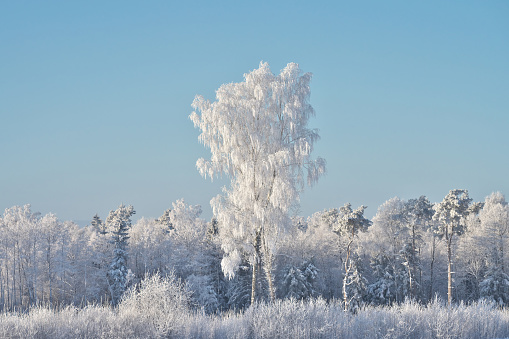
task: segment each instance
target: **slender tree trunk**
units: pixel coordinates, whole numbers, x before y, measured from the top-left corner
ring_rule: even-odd
[[[269,287],[269,294],[271,302],[275,302],[275,291],[272,273],[273,263],[273,256],[271,252],[267,243],[267,239],[264,233],[262,233],[261,236],[262,237],[263,259],[264,270]]]
[[[422,290],[422,267],[423,266],[419,265],[419,285]],[[419,257],[421,257],[421,247],[419,247]],[[424,297],[423,293],[421,296]]]
[[[452,232],[449,237],[445,240],[447,240],[447,245],[448,265],[448,306],[450,307],[452,303],[452,245]]]
[[[7,250],[6,253],[5,267],[6,275],[6,279],[5,277],[6,282],[7,298],[7,304],[10,309],[10,295],[9,278],[8,260]],[[4,247],[7,248],[7,247],[8,246]]]
[[[344,274],[342,290],[343,295],[344,311],[347,312],[349,308],[349,304],[347,288],[347,280],[352,266],[350,261],[351,247],[353,240],[350,240],[347,246],[347,256],[345,261],[344,262],[345,274]]]
[[[269,287],[269,293],[271,301],[272,302],[276,301],[275,300],[275,291],[272,274],[272,258],[270,257],[271,258],[267,258],[264,266],[265,268],[266,276],[268,281]]]
[[[0,267],[0,280],[1,298],[0,296],[1,302],[1,310],[3,311],[5,306],[5,302],[4,285],[3,275]]]
[[[256,258],[255,261],[252,265],[252,280],[251,299],[251,305],[253,305],[256,299],[256,286],[257,274],[256,276],[257,265]]]
[[[12,286],[12,305],[11,309],[13,309],[16,304],[16,243],[14,244],[13,253],[13,272],[12,277],[13,281]]]
[[[408,265],[409,284],[409,292],[410,298],[413,298],[414,295],[413,290],[413,281],[412,277],[413,273],[412,272],[411,265]]]
[[[434,275],[434,266],[436,247],[436,241],[435,236],[432,236],[432,249],[431,254],[430,273],[430,288],[429,301],[431,301],[433,297],[433,293]]]
[[[260,231],[259,229],[256,233],[254,246],[255,252],[255,256],[254,261],[252,264],[253,269],[252,272],[252,281],[251,300],[251,304],[254,304],[256,300],[256,296],[257,276],[259,266],[260,258],[260,244],[261,236]]]
[[[37,296],[37,277],[38,273],[37,266],[37,254],[36,245],[36,241],[34,238],[33,249],[34,253],[33,257],[34,273],[34,297],[34,304],[37,304],[38,299]]]
[[[413,298],[415,296],[413,282],[413,277],[414,273],[416,276],[416,269],[415,265],[416,261],[416,241],[415,229],[415,225],[412,225],[412,254],[411,252],[412,262],[410,266],[409,264],[409,282],[410,296]]]
[[[503,236],[500,236],[500,263],[502,272],[505,272],[504,257],[504,249]]]

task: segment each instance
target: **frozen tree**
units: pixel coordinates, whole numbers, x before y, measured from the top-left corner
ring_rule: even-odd
[[[216,101],[212,103],[197,95],[192,106],[199,113],[193,112],[190,117],[196,127],[202,131],[198,139],[211,149],[211,160],[201,159],[197,160],[197,168],[204,177],[214,177],[224,173],[231,178],[230,186],[223,189],[223,194],[211,199],[212,210],[219,223],[223,249],[225,253],[222,263],[223,272],[231,277],[239,267],[243,254],[248,255],[252,268],[252,303],[256,297],[257,266],[262,263],[269,285],[269,292],[271,299],[275,298],[272,275],[272,265],[280,233],[290,224],[289,211],[296,204],[307,177],[308,184],[314,183],[325,170],[324,159],[311,160],[314,142],[319,138],[318,132],[307,127],[309,119],[315,113],[309,102],[311,73],[302,74],[298,65],[290,62],[277,76],[271,72],[267,63],[261,63],[259,68],[244,75],[245,82],[225,84],[216,91]]]
[[[454,189],[449,192],[443,201],[434,205],[435,215],[434,213],[433,219],[437,222],[435,232],[441,237],[445,238],[447,248],[448,270],[448,304],[451,305],[452,301],[452,242],[454,235],[461,235],[465,230],[465,218],[469,211],[469,207],[472,200],[469,196],[467,190],[459,189]]]
[[[170,209],[166,209],[162,216],[157,219],[157,222],[166,227],[167,232],[172,232],[170,231],[174,230],[173,224],[171,220],[171,214],[172,210]]]
[[[394,288],[395,302],[403,301],[405,289],[403,284],[410,285],[410,281],[402,281],[402,278],[410,278],[407,274],[409,267],[402,265],[406,260],[401,257],[401,251],[410,240],[408,232],[406,215],[407,207],[406,203],[398,197],[394,197],[383,203],[378,209],[377,213],[373,219],[373,225],[370,230],[372,234],[372,240],[376,248],[374,256],[383,255],[387,256],[391,267]],[[408,249],[403,253],[408,253]]]
[[[432,204],[429,201],[425,196],[422,196],[417,199],[411,199],[406,202],[405,207],[405,218],[409,233],[409,242],[403,246],[405,246],[403,251],[405,259],[405,265],[408,271],[410,296],[415,297],[417,292],[416,283],[418,275],[419,277],[419,284],[421,284],[421,270],[420,259],[418,256],[419,247],[422,241],[422,235],[424,230],[431,221],[434,212]]]
[[[496,249],[496,260],[492,260],[494,264],[499,267],[502,272],[505,272],[504,258],[505,256],[505,243],[509,235],[509,206],[505,200],[505,197],[499,192],[495,192],[488,196],[485,200],[484,206],[479,213],[479,218],[484,236],[486,237],[489,245]]]
[[[346,294],[348,298],[347,304],[345,304],[349,311],[355,313],[363,306],[366,295],[367,285],[367,280],[364,276],[362,263],[360,257],[355,253],[353,253],[350,258],[350,265],[348,275],[344,275],[347,278],[345,286],[346,286]]]
[[[40,213],[31,211],[31,206],[29,204],[22,206],[14,206],[5,210],[3,217],[3,224],[2,235],[5,248],[4,253],[6,257],[4,262],[6,277],[7,302],[10,308],[18,306],[28,306],[36,302],[39,285],[39,279],[40,271],[38,254],[41,249],[41,239],[39,230],[37,229],[40,224]]]
[[[158,271],[162,274],[168,273],[167,265],[169,265],[168,254],[170,246],[170,241],[167,226],[160,223],[156,220],[142,217],[137,222],[133,224],[129,231],[129,247],[130,267],[139,280],[147,274],[153,274]]]
[[[317,295],[314,286],[318,273],[318,269],[310,262],[305,262],[299,267],[293,266],[293,265],[288,268],[283,278],[283,287],[280,295],[284,298],[292,298],[300,300],[308,298]]]
[[[504,258],[505,250],[505,243],[507,239],[509,224],[509,207],[503,195],[499,192],[495,192],[485,198],[485,203],[479,214],[479,219],[481,236],[479,237],[481,244],[488,251],[487,262],[487,271],[483,280],[479,286],[481,298],[492,300],[501,306],[505,306],[509,304],[509,277],[505,272]]]
[[[108,280],[112,305],[116,306],[120,300],[127,287],[129,271],[127,267],[127,248],[128,232],[131,227],[131,217],[135,212],[132,206],[125,206],[122,204],[114,211],[110,211],[109,215],[106,221],[111,237],[111,242],[114,246],[113,253],[113,259],[108,272]]]
[[[495,247],[494,252],[492,258],[493,262],[489,263],[489,267],[484,280],[480,284],[480,296],[481,298],[494,301],[501,306],[507,306],[509,303],[509,277],[503,270],[501,265],[499,265],[498,251]]]
[[[390,258],[386,253],[381,252],[371,259],[371,266],[375,279],[375,281],[367,287],[367,298],[369,303],[373,305],[391,305],[396,299],[396,287],[393,266]]]
[[[57,265],[56,261],[57,251],[57,241],[59,234],[63,231],[60,223],[55,214],[46,214],[40,221],[40,227],[39,231],[42,235],[43,253],[43,260],[47,276],[47,286],[49,291],[48,300],[51,305],[54,301],[54,293],[56,278]]]
[[[372,222],[363,216],[366,206],[361,206],[355,210],[352,210],[350,202],[344,205],[345,206],[339,208],[336,222],[333,225],[333,230],[338,236],[347,238],[346,257],[344,261],[344,274],[342,291],[345,310],[350,309],[350,301],[356,296],[351,296],[348,292],[352,288],[348,286],[356,281],[351,275],[357,275],[357,268],[356,261],[352,257],[352,245],[359,231],[366,232],[371,223]]]
[[[106,225],[97,214],[95,214],[91,222],[91,224],[97,232],[103,235],[107,233],[106,226]]]
[[[251,273],[248,261],[243,260],[239,268],[234,277],[227,282],[226,299],[227,297],[227,308],[235,310],[241,310],[246,308],[250,305],[251,291]]]

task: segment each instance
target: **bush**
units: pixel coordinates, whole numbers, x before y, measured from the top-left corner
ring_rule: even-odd
[[[158,273],[151,276],[147,276],[138,284],[130,288],[124,295],[118,309],[118,316],[122,318],[131,319],[135,319],[144,326],[152,327],[154,331],[163,335],[167,335],[171,333],[177,324],[181,324],[189,316],[190,310],[190,294],[186,289],[183,283],[177,280],[173,273],[162,278]]]

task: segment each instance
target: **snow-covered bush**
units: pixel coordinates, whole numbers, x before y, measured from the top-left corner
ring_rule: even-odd
[[[138,284],[130,288],[124,295],[118,307],[118,314],[120,318],[136,319],[141,322],[146,326],[153,327],[157,333],[167,334],[171,332],[176,324],[182,323],[190,310],[190,294],[186,289],[184,284],[176,279],[176,277],[172,274],[162,277],[158,273],[151,276],[147,276]]]

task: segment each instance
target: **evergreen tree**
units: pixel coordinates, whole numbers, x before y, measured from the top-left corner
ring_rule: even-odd
[[[251,299],[251,288],[252,290],[251,281],[251,272],[249,264],[245,259],[239,267],[239,269],[235,275],[232,279],[228,280],[226,296],[228,301],[227,302],[228,308],[234,310],[241,310],[246,308],[250,305]]]
[[[107,233],[106,224],[102,221],[98,215],[99,214],[95,214],[91,222],[91,224],[93,227],[99,234],[104,235]]]
[[[318,273],[318,269],[310,262],[304,262],[300,267],[290,266],[287,270],[283,278],[283,283],[282,290],[280,293],[283,298],[292,298],[300,300],[308,298],[316,295],[314,286]]]
[[[363,276],[362,263],[358,255],[357,254],[353,254],[350,260],[351,264],[351,269],[345,272],[346,290],[346,294],[349,298],[345,305],[345,310],[347,307],[349,311],[355,313],[363,306],[365,297],[366,297],[367,281],[365,277]]]
[[[395,276],[390,257],[386,253],[380,253],[371,260],[371,266],[376,280],[367,287],[367,300],[370,305],[391,305],[396,299]]]
[[[502,266],[498,264],[499,260],[497,257],[497,250],[495,249],[493,256],[495,260],[491,263],[486,275],[485,279],[480,283],[480,294],[481,298],[494,301],[501,306],[505,306],[509,305],[509,276],[503,271]]]
[[[113,306],[117,305],[126,289],[130,273],[127,267],[128,254],[127,249],[128,232],[131,226],[131,222],[130,218],[135,212],[132,206],[125,206],[122,204],[114,211],[110,211],[109,215],[106,221],[111,237],[110,242],[114,245],[113,254],[113,260],[107,275],[111,297],[111,302]]]
[[[346,248],[346,257],[343,263],[344,265],[344,272],[342,294],[343,292],[343,300],[345,311],[350,308],[349,304],[353,297],[348,294],[349,290],[348,286],[351,280],[351,276],[357,269],[355,259],[352,252],[354,239],[356,238],[359,231],[366,232],[368,228],[372,224],[370,220],[366,219],[363,214],[367,206],[361,206],[353,211],[349,202],[342,207],[340,207],[337,216],[333,216],[333,218],[337,218],[333,226],[333,232],[337,234],[340,237],[344,237],[348,239],[348,242]]]
[[[174,230],[174,226],[171,219],[172,211],[171,209],[168,209],[164,211],[163,215],[156,220],[156,221],[162,225],[166,227],[167,232],[170,232]]]
[[[466,217],[470,211],[469,207],[472,200],[469,197],[467,190],[459,189],[455,189],[450,191],[443,201],[434,205],[435,215],[434,213],[433,219],[437,221],[435,230],[436,234],[445,238],[447,247],[448,269],[448,304],[451,305],[452,301],[452,244],[453,236],[463,234],[465,227],[464,223]]]

